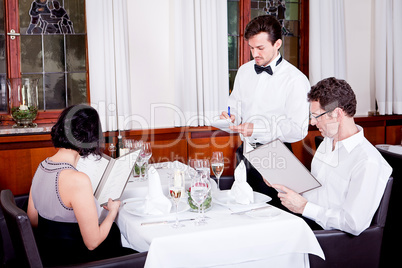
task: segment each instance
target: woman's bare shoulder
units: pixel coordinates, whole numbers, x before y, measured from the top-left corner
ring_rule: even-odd
[[[60,180],[64,181],[68,184],[75,185],[73,186],[80,187],[87,186],[91,186],[91,182],[89,176],[86,174],[82,172],[76,170],[70,169],[65,169],[67,170],[63,170],[60,175]]]

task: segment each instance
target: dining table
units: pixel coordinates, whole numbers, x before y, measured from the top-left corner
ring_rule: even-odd
[[[123,246],[131,248],[139,252],[148,252],[145,267],[309,267],[309,254],[313,254],[325,259],[324,254],[313,232],[303,219],[269,204],[270,197],[254,192],[255,197],[254,203],[246,205],[238,204],[231,199],[227,202],[230,190],[219,190],[213,181],[212,186],[212,206],[203,213],[206,224],[195,225],[201,214],[196,210],[191,209],[188,204],[187,195],[182,196],[178,208],[178,218],[184,227],[178,228],[172,228],[176,216],[174,206],[171,212],[163,215],[146,215],[132,208],[136,205],[130,200],[145,200],[148,192],[148,184],[146,180],[140,181],[136,178],[131,178],[128,182],[121,198],[122,204],[116,222],[121,232]],[[153,164],[160,176],[160,182],[164,193],[168,196],[168,177],[172,175],[176,169],[188,169],[187,165],[176,161]],[[189,176],[186,180],[186,189],[191,181]]]
[[[397,154],[402,155],[402,144],[400,145],[383,144],[376,144],[375,147],[389,152]]]

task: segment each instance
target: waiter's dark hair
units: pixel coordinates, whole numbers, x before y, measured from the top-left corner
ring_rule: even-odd
[[[85,157],[90,154],[101,155],[103,148],[103,137],[99,115],[95,109],[90,106],[83,104],[77,104],[79,105],[74,105],[67,108],[61,113],[56,123],[52,128],[51,133],[51,137],[53,144],[56,148],[62,148],[71,149],[77,151],[81,156]]]
[[[248,40],[252,37],[262,32],[266,32],[272,45],[279,39],[282,39],[282,28],[279,22],[274,16],[270,15],[263,15],[255,18],[248,23],[245,29],[245,32],[244,36],[246,40]]]
[[[310,91],[307,96],[309,102],[314,101],[318,101],[320,105],[322,110],[330,111],[338,107],[342,109],[348,116],[352,117],[355,115],[357,103],[355,94],[352,89],[350,85],[344,80],[333,78],[335,77],[331,77],[319,81],[316,85],[312,86]]]

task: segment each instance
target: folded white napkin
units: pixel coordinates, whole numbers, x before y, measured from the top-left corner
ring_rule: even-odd
[[[148,194],[145,199],[144,214],[153,215],[161,215],[170,213],[172,205],[171,201],[163,194],[160,178],[159,174],[152,165],[148,170]]]
[[[234,178],[235,180],[232,186],[231,191],[231,195],[233,195],[237,203],[244,204],[249,204],[254,202],[254,197],[253,190],[249,184],[247,182],[246,168],[244,163],[243,160],[241,162],[236,168],[234,172]]]

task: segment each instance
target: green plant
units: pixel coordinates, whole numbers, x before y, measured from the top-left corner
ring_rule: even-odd
[[[17,120],[28,119],[33,120],[36,118],[38,109],[36,108],[38,107],[29,106],[28,109],[24,110],[22,110],[18,107],[13,107],[11,110],[12,117]]]

